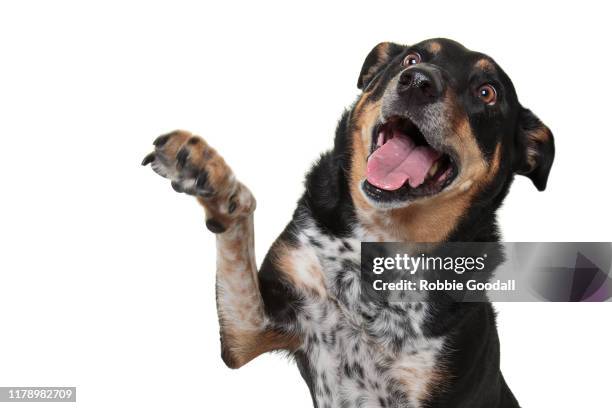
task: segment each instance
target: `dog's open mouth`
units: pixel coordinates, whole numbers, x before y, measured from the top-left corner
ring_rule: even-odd
[[[415,124],[407,118],[393,117],[374,128],[372,147],[372,152],[368,159],[364,190],[371,197],[380,200],[402,200],[433,195],[439,193],[453,181],[457,174],[457,167],[451,156],[432,147]]]

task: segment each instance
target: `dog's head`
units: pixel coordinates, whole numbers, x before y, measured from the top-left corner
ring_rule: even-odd
[[[476,198],[481,199],[484,191],[491,200],[505,194],[514,174],[521,174],[530,178],[538,190],[544,190],[554,156],[553,134],[534,114],[520,105],[513,85],[509,78],[493,59],[481,53],[471,51],[456,42],[445,39],[432,39],[410,46],[387,43],[378,44],[365,59],[358,81],[358,87],[363,91],[350,113],[352,156],[350,182],[353,199],[362,210],[391,212],[395,217],[411,218],[416,215],[445,224],[438,235],[425,237],[428,241],[442,239],[451,231]]]

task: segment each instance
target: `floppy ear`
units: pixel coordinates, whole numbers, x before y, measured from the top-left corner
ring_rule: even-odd
[[[385,65],[392,59],[404,50],[405,47],[394,43],[386,42],[380,43],[371,50],[364,62],[358,79],[357,86],[361,90],[365,89],[373,78],[380,72],[381,68]]]
[[[542,123],[530,110],[521,107],[517,132],[515,170],[517,174],[523,175],[531,179],[536,188],[541,192],[545,189],[550,171],[553,161],[555,152],[553,135],[549,128]]]

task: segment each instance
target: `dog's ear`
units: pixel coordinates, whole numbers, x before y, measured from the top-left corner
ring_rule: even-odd
[[[546,186],[551,167],[553,163],[555,151],[553,135],[549,128],[545,125],[529,109],[521,108],[519,118],[516,138],[515,165],[515,170],[517,174],[521,174],[531,179],[536,188],[540,191],[544,190]]]
[[[394,43],[386,42],[382,42],[375,46],[369,53],[364,62],[358,79],[357,86],[361,91],[366,88],[370,82],[388,62],[404,50],[405,47]]]

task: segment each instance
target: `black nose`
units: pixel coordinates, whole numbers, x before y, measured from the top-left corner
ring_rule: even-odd
[[[400,95],[410,98],[411,102],[423,104],[431,103],[438,99],[444,92],[444,88],[441,76],[437,71],[421,68],[410,68],[405,70],[401,73],[398,81],[397,90]]]

